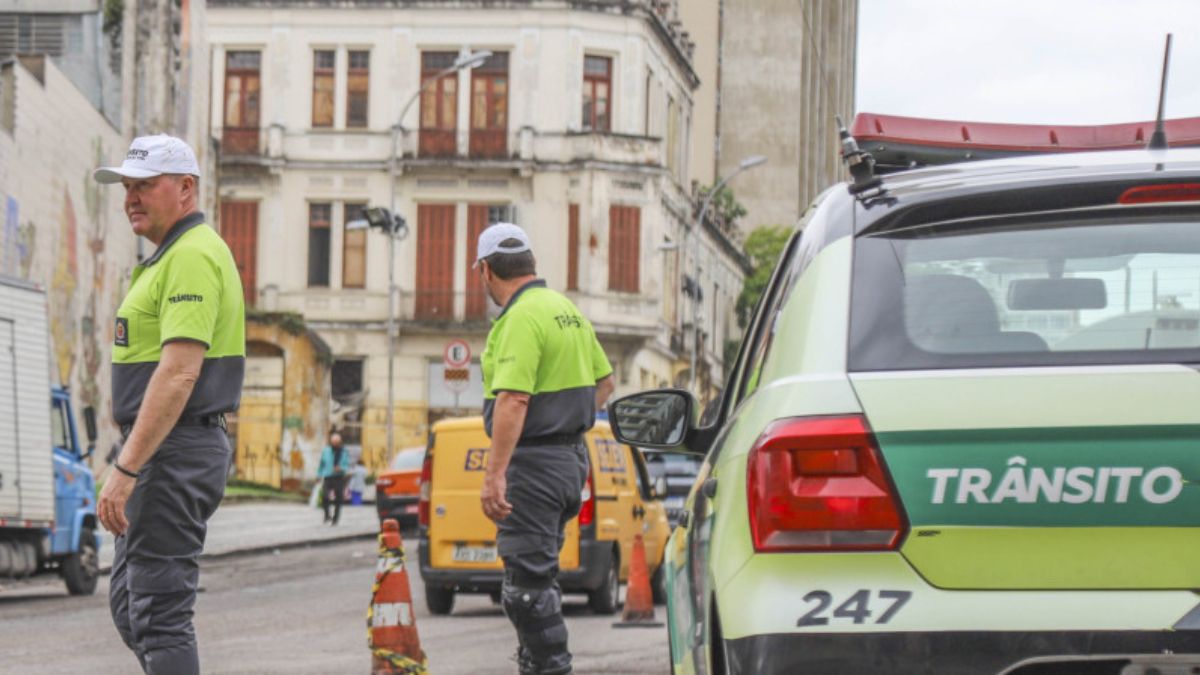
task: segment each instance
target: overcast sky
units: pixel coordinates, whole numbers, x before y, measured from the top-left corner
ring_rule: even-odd
[[[860,0],[856,103],[857,111],[957,120],[1031,123],[1096,124],[1149,120],[1155,117],[1165,34],[1174,33],[1166,111],[1167,118],[1200,117],[1200,0]]]

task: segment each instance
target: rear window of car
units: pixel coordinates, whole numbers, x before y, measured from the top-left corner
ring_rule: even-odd
[[[976,222],[959,226],[926,227],[867,235],[856,239],[851,319],[850,370],[858,371],[1059,365],[1163,363],[1200,363],[1200,223],[1194,215],[1168,218],[1086,217],[1013,224]]]
[[[407,449],[399,452],[393,459],[391,465],[391,470],[404,471],[419,470],[423,462],[425,452],[424,449]]]

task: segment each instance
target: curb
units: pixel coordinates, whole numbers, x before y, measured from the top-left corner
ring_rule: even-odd
[[[377,532],[349,534],[311,540],[294,541],[236,549],[214,553],[202,553],[199,557],[200,561],[215,560],[220,560],[265,553],[275,551],[281,551],[301,548],[325,546],[359,540],[375,540],[378,536]],[[105,576],[111,574],[111,565],[99,568],[99,574]]]

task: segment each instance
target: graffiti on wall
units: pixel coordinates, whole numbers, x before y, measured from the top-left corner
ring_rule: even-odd
[[[80,374],[80,399],[84,405],[99,406],[101,401],[99,377],[106,356],[102,348],[99,326],[104,326],[111,331],[113,322],[109,320],[101,320],[97,303],[104,299],[107,274],[105,251],[105,241],[107,237],[107,192],[98,185],[88,171],[83,178],[84,202],[87,214],[86,241],[92,267],[92,281],[86,302],[85,312],[80,323],[80,339],[83,368]],[[105,154],[102,140],[96,137],[93,141],[95,165],[102,165]],[[113,311],[117,305],[113,303],[108,310]],[[110,338],[103,344],[111,344]]]
[[[36,228],[31,221],[22,226],[19,217],[20,211],[18,199],[8,194],[3,200],[3,209],[0,213],[3,217],[0,221],[3,225],[3,249],[0,259],[4,262],[1,272],[5,275],[29,279],[32,272],[36,239]]]
[[[5,201],[3,228],[3,238],[4,242],[3,257],[3,274],[13,276],[17,273],[18,257],[19,225],[19,209],[18,202],[11,196],[6,196]]]
[[[71,383],[76,358],[74,337],[78,334],[78,318],[76,291],[78,283],[78,270],[77,247],[78,230],[74,206],[69,193],[64,186],[62,207],[59,224],[57,245],[55,249],[53,269],[50,281],[49,319],[55,359],[58,366],[59,383]]]

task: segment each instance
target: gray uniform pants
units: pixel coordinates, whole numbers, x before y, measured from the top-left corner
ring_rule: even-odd
[[[191,675],[200,673],[195,635],[192,620],[199,574],[198,559],[204,544],[206,524],[222,499],[231,457],[229,440],[221,428],[187,427],[174,429],[143,469],[125,510],[130,526],[125,534],[115,539],[115,554],[110,581],[110,606],[115,626],[123,641],[135,654],[145,674]]]
[[[519,657],[522,673],[558,674],[571,672],[571,656],[567,647],[568,636],[561,610],[561,593],[556,581],[559,553],[563,545],[565,524],[579,513],[581,494],[589,470],[586,447],[581,444],[570,446],[517,446],[506,473],[507,499],[512,505],[513,512],[498,525],[498,552],[505,565],[505,579],[501,593],[504,611],[516,629],[520,646]]]

